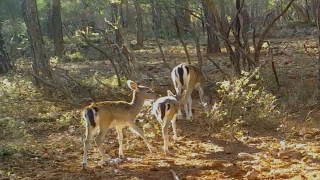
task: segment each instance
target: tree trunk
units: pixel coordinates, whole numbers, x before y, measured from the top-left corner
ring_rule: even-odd
[[[305,0],[305,9],[308,20],[309,22],[311,20],[310,16],[309,7],[308,0]]]
[[[317,20],[317,0],[311,0],[311,5],[310,3],[311,8],[311,12],[313,21],[316,22]]]
[[[206,26],[207,32],[207,53],[214,53],[221,52],[220,44],[219,39],[217,35],[213,33],[213,29],[217,31],[216,25],[216,18],[215,16],[212,8],[208,8],[209,6],[209,5],[206,0],[205,0],[201,3],[203,3],[203,8],[206,21],[209,25]]]
[[[44,48],[44,43],[42,34],[39,21],[36,0],[26,0],[22,1],[22,10],[29,38],[33,59],[33,63],[32,65],[35,75],[44,79],[51,78],[52,78],[51,73],[51,68],[49,60],[46,55]],[[41,87],[43,83],[39,80],[40,79],[36,77],[34,82],[36,87]]]
[[[152,27],[154,32],[157,37],[157,38],[161,37],[161,33],[160,35],[161,29],[161,9],[159,9],[159,5],[158,5],[156,0],[153,0],[151,5],[152,7],[152,13],[153,25]]]
[[[129,7],[128,0],[121,0],[120,5],[120,9],[121,13],[120,11],[121,19],[121,24],[124,29],[128,28],[129,24]]]
[[[119,8],[117,3],[115,2],[111,4],[112,12],[112,24],[113,22],[116,26],[120,26],[121,24],[122,23],[118,24],[119,14],[119,10],[118,10]],[[116,37],[116,41],[119,46],[122,46],[123,42],[124,44],[123,39],[118,29],[115,29]]]
[[[61,11],[61,1],[59,0],[53,0],[52,9],[52,25],[53,29],[54,45],[54,50],[55,56],[59,57],[62,55],[63,51],[63,37],[62,28]]]
[[[220,2],[219,6],[220,4],[220,16],[223,24],[226,26],[228,23],[226,12],[226,6],[224,1],[218,1]]]
[[[175,6],[176,4],[175,11],[175,15],[178,21],[178,24],[183,31],[180,32],[182,37],[188,32],[188,28],[190,25],[190,14],[189,12],[184,10],[184,9],[188,9],[189,4],[189,0],[175,0]]]
[[[47,12],[46,26],[47,30],[46,28],[47,35],[52,41],[53,37],[53,29],[52,24],[53,26],[52,21],[52,1],[48,1],[46,5],[47,5],[46,9],[47,7],[46,14]]]
[[[318,31],[318,43],[317,41],[318,45],[318,95],[319,105],[320,103],[320,0],[316,0],[316,13],[317,17],[316,19]]]
[[[141,14],[142,12],[139,2],[135,0],[134,3],[134,5],[136,10],[137,18],[136,16],[137,30],[137,46],[142,47],[143,47],[143,40],[144,42],[143,35],[143,25],[142,14]]]
[[[202,58],[201,49],[200,43],[199,36],[196,31],[196,25],[194,22],[193,25],[191,28],[191,33],[195,42],[196,52],[196,53],[198,60],[198,65],[199,69],[201,69],[202,71],[203,66],[203,62]]]
[[[5,50],[5,43],[2,36],[1,31],[2,33],[1,29],[2,31],[1,25],[1,21],[0,23],[0,74],[7,73],[12,67],[10,63],[10,60],[8,55]]]

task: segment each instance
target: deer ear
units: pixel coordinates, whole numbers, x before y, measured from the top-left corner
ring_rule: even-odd
[[[127,80],[127,84],[129,88],[135,91],[138,91],[139,89],[137,84],[131,80]]]
[[[171,92],[173,91],[167,90],[167,95],[169,96],[173,96],[175,95]]]

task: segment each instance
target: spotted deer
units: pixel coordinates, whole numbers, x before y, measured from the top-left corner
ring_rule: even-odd
[[[187,120],[192,120],[192,100],[191,95],[194,89],[197,89],[199,92],[200,100],[202,105],[205,106],[206,104],[204,101],[204,96],[203,98],[204,93],[205,79],[203,72],[197,67],[193,65],[187,64],[180,64],[173,68],[173,69],[171,73],[171,77],[174,85],[175,90],[177,95],[181,95],[181,91],[185,89],[185,96],[183,104],[184,104],[184,108]],[[179,108],[178,115],[178,119],[182,119],[182,114],[180,109]]]
[[[171,122],[173,130],[173,140],[176,141],[177,139],[176,124],[176,120],[179,108],[182,103],[184,95],[184,91],[181,96],[174,95],[169,89],[167,92],[167,96],[163,97],[160,98],[155,101],[152,108],[152,113],[156,118],[161,125],[162,127],[162,134],[164,142],[163,148],[166,155],[169,151],[168,150],[169,137],[168,136],[168,127],[170,126],[170,122]]]
[[[111,128],[116,127],[118,137],[119,149],[119,157],[124,158],[123,149],[123,134],[122,130],[124,126],[129,126],[131,130],[142,138],[146,144],[151,153],[156,149],[149,143],[143,133],[140,129],[134,122],[137,116],[142,109],[145,99],[155,99],[159,97],[159,95],[146,86],[138,85],[132,81],[128,79],[127,84],[128,86],[133,92],[132,102],[118,101],[106,101],[102,102],[94,103],[86,107],[83,112],[83,118],[86,124],[86,130],[84,144],[84,152],[82,166],[83,171],[86,167],[87,161],[87,154],[89,147],[90,141],[93,135],[93,132],[97,129],[99,129],[98,135],[96,136],[95,141],[98,147],[99,152],[102,157],[101,163],[104,163],[106,160],[106,156],[103,149],[102,144],[102,139],[105,135],[108,129]]]

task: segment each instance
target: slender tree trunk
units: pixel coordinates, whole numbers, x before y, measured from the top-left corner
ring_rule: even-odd
[[[193,25],[191,28],[191,33],[195,42],[196,52],[196,53],[198,60],[198,65],[199,69],[201,69],[202,71],[203,63],[201,51],[201,48],[199,39],[199,35],[197,34],[201,34],[196,32],[196,26],[194,22]]]
[[[2,24],[0,21],[0,74],[5,73],[7,73],[12,67],[10,63],[10,60],[8,55],[6,51],[5,50],[5,43],[2,36],[1,32],[2,28],[1,24]]]
[[[240,36],[241,26],[239,14],[236,18],[235,25],[235,38],[237,42],[237,44],[241,47],[243,47],[240,40]],[[235,58],[233,63],[234,67],[234,69],[237,75],[240,75],[241,72],[240,67],[240,57],[241,59],[240,53],[238,49],[235,49],[234,54],[235,52]],[[240,9],[241,4],[240,0],[236,0],[236,8],[238,12]]]
[[[51,68],[49,60],[46,55],[44,47],[44,43],[42,34],[39,21],[36,0],[25,0],[23,1],[22,2],[22,9],[25,22],[27,27],[27,31],[29,36],[29,40],[31,48],[33,58],[33,62],[32,65],[35,75],[36,75],[43,78],[44,79],[51,78]],[[42,85],[41,81],[37,78],[35,78],[35,82],[36,87],[41,87]]]
[[[219,3],[221,11],[220,12],[221,19],[223,24],[226,25],[228,22],[226,14],[226,9],[225,2],[223,1],[219,1],[220,5]]]
[[[137,18],[136,16],[137,30],[138,28],[137,35],[137,46],[142,47],[143,47],[143,41],[144,43],[143,34],[143,25],[142,14],[142,10],[138,1],[135,0],[134,3],[134,5],[136,10]]]
[[[157,38],[161,37],[161,18],[162,20],[161,13],[161,9],[159,9],[159,6],[156,0],[153,0],[152,3],[152,11],[153,27],[152,25],[153,30],[157,37]]]
[[[178,22],[178,20],[174,15],[174,24],[176,29],[177,35],[178,36],[181,43],[184,48],[184,50],[186,54],[188,64],[191,64],[191,60],[190,55],[188,51],[187,44],[185,43],[181,34],[181,30]]]
[[[190,27],[191,23],[191,15],[189,9],[189,1],[191,0],[184,0],[184,4],[183,5],[185,9],[184,12],[184,23],[185,27],[188,27],[186,28]]]
[[[309,9],[309,5],[308,0],[305,0],[305,6],[306,14],[309,22],[311,20],[310,15]]]
[[[112,12],[112,21],[116,26],[120,26],[121,24],[122,23],[118,24],[119,14],[119,7],[117,3],[115,2],[111,4]],[[123,39],[118,29],[116,29],[116,41],[118,45],[119,43],[119,46],[122,46],[123,42],[124,44]]]
[[[175,11],[175,15],[176,17],[181,30],[180,35],[183,37],[187,32],[187,27],[189,27],[190,23],[190,13],[186,13],[186,10],[185,12],[184,8],[188,8],[189,1],[187,0],[175,0],[175,6],[176,4]]]
[[[52,9],[52,22],[54,41],[54,48],[55,56],[61,57],[60,56],[62,55],[63,51],[63,37],[62,28],[61,11],[61,1],[59,0],[53,0]]]
[[[47,1],[47,8],[46,6],[47,10],[46,14],[47,16],[46,23],[47,27],[46,31],[48,36],[51,40],[53,39],[53,35],[52,20],[52,1]]]
[[[311,12],[313,21],[316,22],[317,20],[317,11],[316,13],[317,9],[316,11],[317,7],[317,0],[311,0],[311,6],[310,4],[311,8]]]
[[[207,53],[214,53],[221,52],[220,43],[219,39],[217,35],[213,33],[213,27],[217,32],[216,23],[216,18],[212,9],[207,7],[209,7],[209,5],[206,0],[205,0],[201,3],[203,3],[204,14],[207,22],[209,25],[206,26],[207,32]]]
[[[128,28],[129,22],[129,17],[128,12],[129,14],[129,9],[128,0],[121,0],[120,8],[121,10],[121,18],[122,26],[124,29]]]
[[[318,45],[318,91],[319,105],[320,103],[320,0],[316,0],[316,13],[317,17],[316,19],[318,31],[318,43],[317,41]]]

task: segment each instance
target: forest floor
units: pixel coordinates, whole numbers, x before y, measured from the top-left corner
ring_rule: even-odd
[[[287,115],[273,121],[278,122],[275,126],[269,126],[263,123],[254,126],[254,131],[248,127],[247,131],[236,137],[228,132],[224,132],[218,127],[212,127],[208,125],[208,121],[198,106],[198,100],[195,96],[194,104],[195,112],[193,121],[177,120],[179,140],[174,143],[170,137],[169,149],[171,154],[167,156],[162,152],[163,142],[159,125],[152,116],[141,116],[138,125],[142,128],[153,146],[157,148],[157,152],[151,154],[142,139],[135,135],[127,129],[124,130],[124,153],[127,159],[121,161],[117,160],[118,146],[115,129],[109,130],[103,143],[107,155],[110,159],[106,165],[99,165],[100,157],[96,146],[93,142],[89,150],[87,170],[82,172],[81,167],[83,152],[83,139],[85,130],[81,117],[80,109],[68,109],[68,113],[61,107],[44,102],[26,102],[20,99],[18,103],[2,99],[0,112],[13,112],[12,117],[1,117],[0,148],[0,179],[118,179],[168,180],[177,178],[183,180],[202,179],[320,179],[320,110],[315,104],[314,94],[317,83],[316,75],[317,69],[316,49],[303,47],[315,47],[315,39],[311,37],[304,38],[272,39],[271,43],[279,52],[274,55],[280,81],[281,89],[277,90],[270,88],[279,98],[279,110]],[[163,70],[159,68],[162,60],[159,52],[152,48],[148,50],[136,50],[137,57],[144,63],[148,65],[154,74],[169,82],[169,70]],[[70,64],[63,66],[73,72],[78,72],[84,77],[88,77],[98,71],[110,76],[110,72],[100,68],[110,64],[103,61],[90,61],[90,70],[86,69],[89,61]],[[165,50],[170,61],[184,62],[185,56],[179,43],[165,44]],[[221,66],[229,63],[228,56],[225,52],[212,57],[218,61],[222,61]],[[17,79],[11,77],[0,76],[3,86]],[[219,70],[213,70],[210,76],[218,76]],[[262,60],[267,60],[271,57],[262,53]],[[116,99],[129,99],[129,90],[125,96]],[[209,66],[210,62],[206,62],[206,70],[215,66]],[[196,57],[195,52],[191,50],[192,57]],[[28,94],[27,89],[20,93]],[[271,72],[269,81],[273,81]]]

